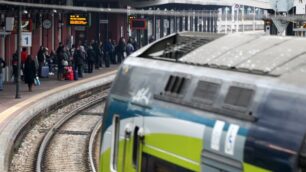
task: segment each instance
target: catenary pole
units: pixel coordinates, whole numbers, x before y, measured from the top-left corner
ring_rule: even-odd
[[[20,95],[20,80],[21,64],[21,31],[22,27],[21,29],[22,21],[22,11],[20,6],[18,9],[18,26],[17,30],[18,28],[17,43],[17,52],[18,58],[17,73],[16,90],[16,95],[15,97],[16,99],[21,98]]]

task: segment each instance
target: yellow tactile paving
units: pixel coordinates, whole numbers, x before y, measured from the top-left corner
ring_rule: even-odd
[[[0,123],[1,123],[7,119],[10,115],[23,108],[26,108],[26,106],[43,98],[60,91],[67,89],[76,85],[79,85],[105,76],[111,75],[116,73],[116,71],[112,71],[101,75],[96,76],[83,80],[78,81],[73,83],[62,86],[56,88],[42,93],[34,96],[28,99],[13,106],[0,113]]]

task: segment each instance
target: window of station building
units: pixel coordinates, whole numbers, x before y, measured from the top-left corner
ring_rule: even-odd
[[[217,94],[220,89],[220,84],[206,81],[199,81],[195,91],[193,95],[193,99],[198,100],[204,103],[210,104],[216,100]]]
[[[253,89],[237,87],[238,86],[231,86],[226,96],[225,101],[225,105],[228,105],[236,107],[245,109],[249,107],[250,104],[254,94],[254,90]]]

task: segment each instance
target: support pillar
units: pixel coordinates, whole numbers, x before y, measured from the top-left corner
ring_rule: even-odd
[[[195,32],[198,32],[198,16],[195,16]]]
[[[165,29],[164,22],[164,18],[162,17],[160,17],[160,37],[161,39],[164,35],[164,27]]]
[[[183,31],[183,17],[179,17],[179,30],[180,32]]]
[[[203,18],[203,32],[208,32],[207,25],[207,21],[208,19],[205,15]]]
[[[186,15],[185,20],[185,31],[188,31],[188,17]]]
[[[55,26],[54,17],[54,13],[52,13],[51,16],[51,21],[52,25],[51,30],[51,50],[54,50],[55,48]]]
[[[194,30],[194,16],[190,16],[190,31],[193,32]]]

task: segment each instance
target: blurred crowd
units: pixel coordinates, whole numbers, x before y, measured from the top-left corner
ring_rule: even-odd
[[[83,77],[84,73],[91,73],[101,68],[108,68],[112,64],[119,64],[133,52],[139,48],[134,38],[130,37],[127,42],[123,37],[119,39],[118,43],[114,40],[109,39],[102,42],[100,42],[93,40],[88,43],[87,41],[82,42],[78,42],[78,44],[74,44],[68,48],[68,46],[60,42],[56,50],[50,50],[46,47],[42,45],[36,55],[29,55],[27,48],[23,48],[21,52],[21,78],[28,85],[29,91],[32,91],[32,86],[40,84],[39,78],[49,77],[55,74],[58,80],[77,80],[82,77]],[[17,81],[18,67],[18,57],[17,53],[14,53],[12,59],[12,65],[13,71],[12,76],[15,82]],[[0,89],[2,89],[2,83],[0,77]]]

